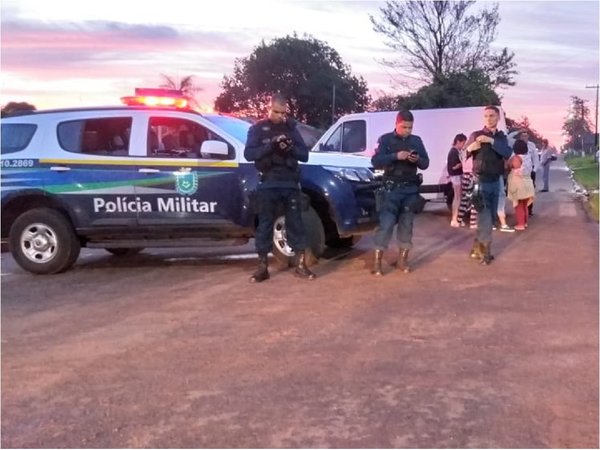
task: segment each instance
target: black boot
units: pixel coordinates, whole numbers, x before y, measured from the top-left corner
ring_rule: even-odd
[[[382,276],[383,274],[382,268],[383,250],[377,249],[376,249],[374,253],[374,258],[373,267],[371,271],[371,273],[377,276]]]
[[[266,255],[259,255],[259,264],[257,269],[251,277],[250,280],[251,283],[256,283],[264,281],[270,278],[268,270],[268,259]]]
[[[483,253],[482,244],[477,240],[479,239],[475,239],[471,250],[470,253],[470,258],[481,260],[483,257]]]
[[[489,265],[492,261],[494,258],[491,254],[491,243],[486,243],[488,244],[482,244],[483,254],[480,263],[483,265]]]
[[[405,273],[410,273],[411,269],[407,262],[408,255],[409,253],[409,249],[403,248],[402,247],[399,251],[398,258],[396,265],[398,269]]]
[[[305,251],[298,251],[297,254],[297,265],[295,271],[295,275],[298,277],[310,280],[317,278],[315,274],[309,270],[306,264],[306,256]]]

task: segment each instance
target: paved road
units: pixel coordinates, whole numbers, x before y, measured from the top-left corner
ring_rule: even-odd
[[[530,228],[522,233],[495,233],[496,262],[484,268],[466,258],[473,232],[448,227],[449,218],[442,207],[431,207],[418,218],[412,259],[416,270],[410,276],[391,272],[378,282],[369,273],[371,237],[364,238],[352,252],[323,262],[314,268],[320,278],[312,283],[296,280],[289,271],[276,270],[268,283],[252,286],[246,281],[256,261],[247,248],[209,251],[152,251],[122,261],[98,251],[85,251],[73,271],[55,276],[33,276],[20,271],[7,253],[2,254],[2,447],[581,447],[598,448],[598,225],[588,220],[573,194],[562,162],[552,170],[552,193],[540,193]]]

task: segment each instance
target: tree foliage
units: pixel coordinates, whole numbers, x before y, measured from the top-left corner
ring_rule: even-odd
[[[222,84],[223,91],[215,100],[215,109],[222,112],[233,112],[257,117],[265,115],[270,97],[273,93],[279,92],[287,98],[290,113],[299,120],[314,126],[323,127],[329,125],[332,119],[332,93],[335,85],[335,116],[365,110],[370,102],[366,81],[361,77],[356,77],[351,74],[350,67],[344,64],[339,54],[325,43],[309,36],[301,38],[294,35],[275,39],[266,45],[263,41],[247,58],[236,59],[233,74],[224,77]]]
[[[526,131],[529,135],[529,140],[535,144],[536,146],[541,147],[544,136],[535,129],[530,122],[529,118],[526,116],[521,116],[521,118],[517,120],[509,118],[508,116],[505,116],[506,123],[508,132],[511,133],[517,131]]]
[[[2,107],[0,115],[1,117],[5,117],[13,113],[21,111],[26,112],[33,111],[37,110],[35,106],[29,103],[25,102],[17,102],[11,101]]]
[[[423,87],[411,94],[396,97],[385,96],[373,102],[372,109],[379,110],[396,110],[401,108],[414,109],[443,108],[477,106],[492,104],[496,105],[500,104],[500,98],[490,86],[489,78],[480,69],[465,73],[458,73],[448,76],[443,83],[432,83]]]
[[[456,74],[479,72],[484,74],[489,78],[490,88],[515,85],[513,77],[516,73],[513,53],[506,48],[496,52],[491,50],[490,45],[496,38],[497,34],[496,30],[500,20],[497,3],[492,3],[472,14],[469,11],[476,1],[408,1],[390,0],[380,10],[381,18],[370,17],[375,31],[384,35],[387,39],[386,45],[399,53],[399,60],[386,62],[389,66],[411,70],[421,82],[436,85],[443,85],[448,78]]]
[[[182,95],[193,105],[197,107],[200,105],[194,96],[203,89],[195,84],[194,75],[189,75],[182,78],[178,81],[174,78],[165,74],[161,74],[161,78],[163,79],[163,83],[159,86],[162,88],[172,89],[181,91]]]
[[[590,123],[590,111],[586,104],[587,101],[577,96],[571,96],[571,104],[566,117],[562,128],[567,139],[567,145],[572,148],[582,150],[584,146],[583,140],[593,132]]]

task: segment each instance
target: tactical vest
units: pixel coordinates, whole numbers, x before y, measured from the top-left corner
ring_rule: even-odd
[[[299,180],[300,172],[298,160],[291,156],[291,149],[285,152],[278,149],[262,158],[259,159],[254,162],[256,169],[260,172],[262,181],[292,181],[296,182]],[[275,145],[271,143],[272,138],[283,134],[292,139],[295,123],[289,119],[284,123],[274,125],[267,120],[259,122],[255,125],[260,127],[262,144]]]
[[[408,161],[404,160],[396,160],[391,166],[387,166],[384,171],[384,177],[392,180],[397,182],[408,183],[413,183],[418,184],[420,180],[417,174],[417,165]]]

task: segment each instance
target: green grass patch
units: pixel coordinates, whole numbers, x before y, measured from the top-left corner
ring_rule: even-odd
[[[593,157],[566,157],[566,163],[573,172],[573,175],[576,181],[588,191],[597,191],[599,186],[599,166],[597,162],[595,162]],[[596,219],[594,220],[599,221],[599,196],[597,192],[589,194],[588,205],[591,215]]]
[[[589,195],[588,202],[590,208],[590,212],[597,222],[599,221],[599,200],[600,198],[598,193],[594,193]]]

